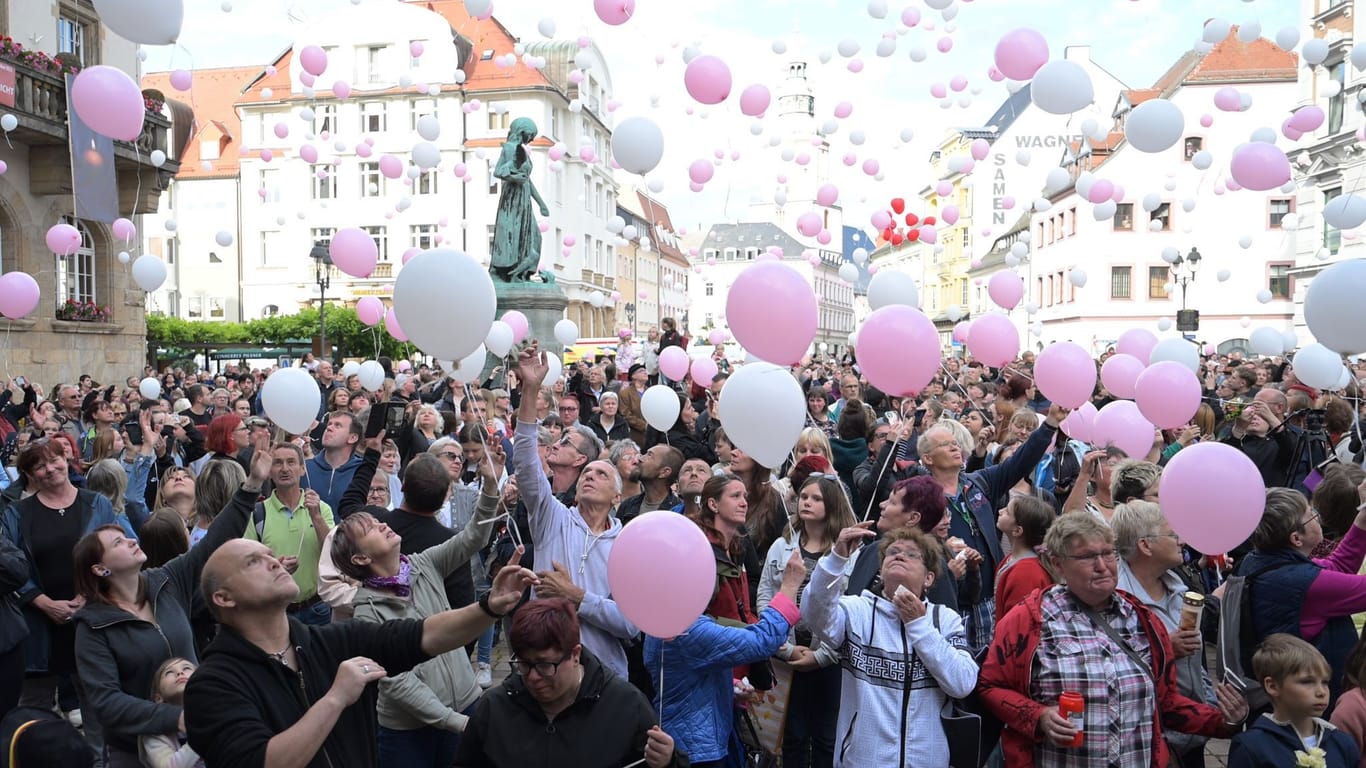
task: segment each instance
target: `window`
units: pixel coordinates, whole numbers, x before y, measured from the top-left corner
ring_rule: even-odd
[[[271,203],[275,203],[281,201],[281,192],[279,180],[279,168],[263,168],[260,174],[260,188],[264,193],[261,198],[262,202]]]
[[[1111,267],[1111,280],[1110,293],[1112,299],[1128,299],[1132,298],[1131,284],[1131,266]]]
[[[1341,231],[1334,227],[1332,227],[1325,221],[1323,225],[1323,239],[1324,247],[1328,250],[1330,255],[1336,255],[1341,247]],[[1324,202],[1325,206],[1329,202],[1343,193],[1340,187],[1327,190],[1324,193]]]
[[[223,263],[222,258],[215,252],[208,252],[208,259],[210,264],[219,264]]]
[[[220,297],[209,297],[208,302],[209,320],[223,320],[225,317],[224,299]]]
[[[1281,229],[1283,220],[1285,216],[1293,211],[1293,199],[1289,198],[1274,198],[1269,200],[1269,213],[1268,228],[1273,229]]]
[[[1203,149],[1203,137],[1187,137],[1184,141],[1184,160],[1188,162],[1192,161],[1195,155]]]
[[[171,237],[166,240],[165,262],[169,266],[174,265],[178,257],[178,239]]]
[[[510,113],[505,109],[496,110],[488,109],[488,127],[489,131],[505,132],[509,129],[511,120]]]
[[[220,155],[220,145],[218,140],[204,140],[200,142],[200,159],[210,161],[219,159]]]
[[[1328,75],[1330,80],[1338,84],[1338,92],[1329,99],[1328,108],[1327,129],[1329,134],[1337,133],[1342,127],[1346,95],[1345,91],[1345,61],[1339,61],[1328,68]]]
[[[360,197],[373,197],[382,195],[384,187],[384,178],[380,170],[379,162],[363,162],[359,164],[361,185],[360,192]]]
[[[57,52],[70,54],[76,58],[83,67],[98,64],[100,60],[98,46],[100,37],[99,32],[99,23],[93,11],[89,9],[89,3],[82,4],[75,0],[63,0],[59,3],[57,27]]]
[[[1171,231],[1171,203],[1162,203],[1151,213],[1150,222],[1159,222],[1160,226],[1149,228],[1154,231]]]
[[[562,128],[562,120],[560,111],[557,109],[552,109],[551,116],[549,138],[557,139],[561,136]]]
[[[724,248],[724,261],[734,261],[737,259],[738,251],[736,248]]]
[[[706,282],[704,288],[704,294],[707,296],[714,296],[714,284],[711,282]]]
[[[70,300],[81,302],[95,302],[97,298],[95,288],[95,249],[91,232],[83,223],[68,216],[62,216],[62,222],[76,227],[81,234],[81,243],[73,254],[65,255],[56,255],[56,298],[58,305]]]
[[[329,246],[332,238],[335,232],[334,228],[327,227],[325,228],[312,228],[310,231],[310,240],[314,245]]]
[[[381,68],[381,62],[385,46],[372,45],[357,47],[357,73],[356,82],[362,84],[371,84],[380,82]]]
[[[366,226],[361,229],[369,234],[375,242],[377,249],[377,260],[382,263],[389,261],[389,256],[387,244],[387,228],[383,226]]]
[[[584,180],[584,189],[582,195],[584,208],[585,212],[591,213],[593,209],[592,184],[591,174],[586,173],[583,178]]]
[[[337,190],[335,177],[329,171],[329,166],[319,164],[309,166],[313,174],[312,198],[316,200],[331,199],[335,198]]]
[[[1068,226],[1068,235],[1071,236],[1076,234],[1076,223],[1077,209],[1074,207],[1068,210],[1069,217]]]
[[[1168,266],[1154,266],[1149,268],[1148,272],[1149,276],[1148,299],[1164,299],[1168,298],[1166,286],[1170,279],[1170,270]]]
[[[380,133],[385,131],[386,126],[385,111],[385,103],[381,101],[367,101],[361,103],[361,131],[369,133]]]
[[[1291,263],[1269,264],[1268,288],[1274,299],[1287,300],[1291,298],[1292,286],[1290,274]]]
[[[410,113],[411,119],[410,130],[416,130],[418,122],[423,116],[435,115],[437,111],[435,99],[429,98],[420,98],[412,101]]]
[[[188,306],[187,315],[188,319],[203,319],[203,297],[188,297]]]
[[[337,125],[336,119],[337,113],[335,104],[321,104],[314,107],[313,133],[320,136],[325,132],[330,133],[334,131]]]
[[[968,281],[964,279],[959,281],[960,283],[960,305],[966,307],[969,300],[969,294]]]
[[[438,186],[438,179],[439,175],[434,168],[423,172],[414,180],[413,189],[414,194],[421,195],[433,195],[437,194]]]
[[[259,263],[261,267],[272,267],[283,266],[286,262],[286,240],[283,232],[276,231],[268,231],[260,233],[260,252]]]
[[[488,160],[487,166],[488,193],[496,196],[499,192],[499,181],[494,175],[495,166],[493,160]]]
[[[1113,229],[1116,231],[1133,231],[1133,203],[1120,203],[1116,205],[1116,211],[1113,218]]]
[[[411,247],[415,247],[424,250],[428,250],[435,247],[435,238],[438,227],[434,224],[410,225],[410,241]]]
[[[756,247],[750,247],[745,249],[745,261],[753,261],[760,255],[760,250]]]

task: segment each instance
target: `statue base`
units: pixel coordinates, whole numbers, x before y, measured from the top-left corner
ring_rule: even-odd
[[[517,310],[524,314],[528,321],[528,339],[540,339],[542,349],[559,354],[561,350],[559,342],[555,340],[554,330],[556,323],[563,319],[568,300],[563,291],[555,283],[535,282],[505,283],[495,277],[493,281],[496,295],[496,316],[500,318],[506,311]],[[490,355],[488,367],[502,363]]]

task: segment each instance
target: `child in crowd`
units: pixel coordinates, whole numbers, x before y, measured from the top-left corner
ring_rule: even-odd
[[[1360,749],[1351,737],[1322,718],[1329,704],[1330,666],[1320,652],[1306,641],[1288,634],[1278,633],[1267,637],[1252,656],[1252,668],[1272,703],[1273,711],[1253,721],[1247,731],[1234,737],[1229,754],[1229,768],[1356,768],[1361,762]]]
[[[145,735],[139,738],[139,750],[142,764],[148,768],[203,768],[204,764],[198,755],[185,741],[185,734],[182,732],[158,735]],[[151,697],[152,702],[182,705],[186,686],[197,665],[186,659],[177,657],[168,660],[159,667],[153,679]]]
[[[1003,616],[1036,589],[1047,589],[1055,583],[1035,548],[1042,546],[1045,535],[1056,516],[1048,503],[1037,497],[1012,493],[1012,497],[998,518],[997,528],[1006,536],[1010,545],[1010,554],[998,567],[995,583],[995,601],[997,616]]]
[[[1366,695],[1361,686],[1366,683],[1366,639],[1358,641],[1347,661],[1344,677],[1344,691],[1339,697],[1330,719],[1332,724],[1352,738],[1359,750],[1366,749],[1366,708]],[[1362,767],[1366,768],[1366,756],[1362,761]]]

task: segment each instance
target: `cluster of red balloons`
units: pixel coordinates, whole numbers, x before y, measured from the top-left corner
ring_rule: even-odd
[[[881,230],[881,239],[895,246],[899,246],[904,242],[915,242],[920,238],[921,232],[920,227],[933,227],[937,220],[933,215],[922,218],[915,213],[906,211],[906,204],[903,198],[898,197],[890,199],[889,224]],[[898,220],[905,222],[903,227]]]

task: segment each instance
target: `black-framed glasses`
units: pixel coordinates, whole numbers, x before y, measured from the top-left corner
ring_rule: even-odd
[[[569,447],[581,454],[584,453],[573,440],[571,434],[565,434],[557,441],[557,445]]]
[[[525,678],[533,671],[541,678],[549,678],[557,673],[558,667],[570,659],[574,655],[570,652],[556,662],[529,662],[514,658],[510,660],[512,667],[517,670],[520,675]]]
[[[373,486],[368,488],[367,495],[377,495],[381,494],[387,496],[391,493],[388,488],[381,486]]]

